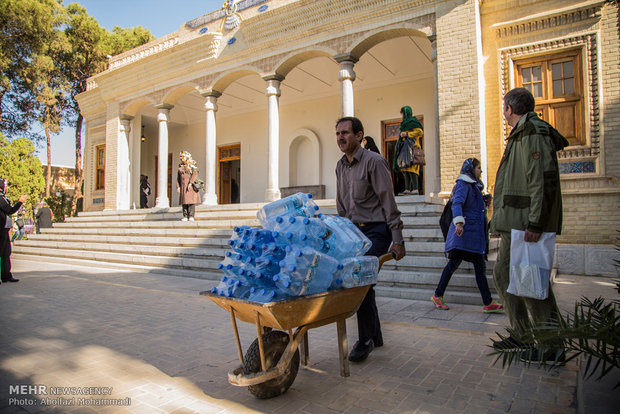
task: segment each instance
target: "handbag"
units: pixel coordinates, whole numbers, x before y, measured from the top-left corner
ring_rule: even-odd
[[[439,224],[443,235],[444,243],[447,239],[448,232],[453,219],[452,206],[453,202],[452,201],[452,197],[450,197],[444,208],[439,220]]]
[[[197,182],[193,182],[191,185],[193,190],[196,192],[199,192],[201,188],[201,187]]]
[[[399,149],[396,161],[396,165],[398,169],[405,169],[410,167],[415,164],[413,163],[414,157],[414,144],[413,140],[407,138],[402,141]]]
[[[426,165],[425,158],[425,154],[423,149],[419,148],[414,148],[413,151],[413,165]]]
[[[524,231],[512,229],[511,234],[511,242],[510,265],[509,284],[507,292],[517,296],[527,297],[542,300],[548,298],[549,282],[555,248],[556,233],[543,233],[537,243],[525,242],[524,237],[525,233]]]

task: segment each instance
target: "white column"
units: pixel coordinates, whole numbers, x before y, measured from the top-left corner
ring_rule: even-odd
[[[170,208],[170,202],[167,195],[168,179],[168,128],[169,111],[174,107],[168,104],[160,104],[155,106],[158,110],[158,114],[157,119],[159,127],[158,154],[158,182],[157,191],[156,208]]]
[[[281,195],[279,187],[279,97],[281,94],[280,87],[280,83],[284,78],[280,75],[275,74],[264,78],[267,82],[266,94],[268,98],[268,185],[265,191],[265,201],[269,202],[280,199]]]
[[[354,64],[359,60],[351,54],[341,54],[334,57],[336,61],[340,64],[340,69],[338,73],[338,79],[341,84],[341,116],[354,116],[354,105],[353,82],[356,77],[356,75],[353,69]]]
[[[211,91],[203,94],[206,99],[204,107],[206,115],[206,138],[205,142],[206,178],[206,191],[202,205],[218,205],[216,190],[216,130],[216,125],[215,112],[217,112],[217,98],[222,94],[217,91]]]
[[[130,167],[129,148],[132,116],[122,115],[120,119],[120,136],[118,148],[118,162],[117,160],[118,170],[116,210],[128,210],[130,207]]]

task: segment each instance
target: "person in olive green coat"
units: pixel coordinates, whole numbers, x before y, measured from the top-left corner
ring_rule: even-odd
[[[539,325],[551,320],[557,320],[559,312],[551,286],[546,300],[539,300],[517,296],[507,293],[509,282],[511,230],[516,229],[525,231],[524,241],[529,242],[537,242],[543,232],[561,233],[562,221],[562,201],[557,153],[569,144],[567,140],[548,123],[540,119],[534,111],[535,101],[531,93],[525,88],[516,88],[507,93],[504,99],[504,116],[512,130],[507,140],[506,148],[498,169],[495,184],[493,207],[493,215],[490,225],[490,232],[501,236],[499,252],[494,269],[494,281],[513,329],[517,331],[530,324],[528,309],[534,324]],[[564,351],[561,343],[550,344],[551,350],[544,355],[538,355],[536,351],[527,350],[522,353],[522,360],[535,361],[551,361],[564,359]],[[515,344],[522,345],[518,338],[509,337],[505,340],[493,343],[495,348],[513,348]]]

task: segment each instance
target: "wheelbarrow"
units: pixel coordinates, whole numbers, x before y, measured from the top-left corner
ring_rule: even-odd
[[[245,386],[256,397],[262,399],[275,397],[287,391],[294,381],[300,365],[300,345],[303,356],[303,364],[308,367],[309,361],[307,330],[336,322],[337,327],[340,373],[342,377],[349,377],[348,347],[345,320],[356,313],[371,285],[335,290],[268,303],[261,303],[237,298],[225,297],[206,291],[199,294],[206,296],[230,313],[237,346],[238,355],[241,365],[228,373],[228,379],[231,384],[237,386]],[[257,337],[243,356],[237,325],[237,320],[256,324]],[[379,268],[394,256],[389,253],[379,257]]]

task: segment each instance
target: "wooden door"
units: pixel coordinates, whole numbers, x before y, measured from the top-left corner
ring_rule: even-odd
[[[235,166],[240,164],[240,145],[235,145],[223,146],[218,148],[219,180],[219,189],[218,200],[220,204],[228,204],[237,200],[232,200],[232,179],[235,172],[233,169]],[[237,190],[236,197],[241,187],[241,182],[236,182]]]

